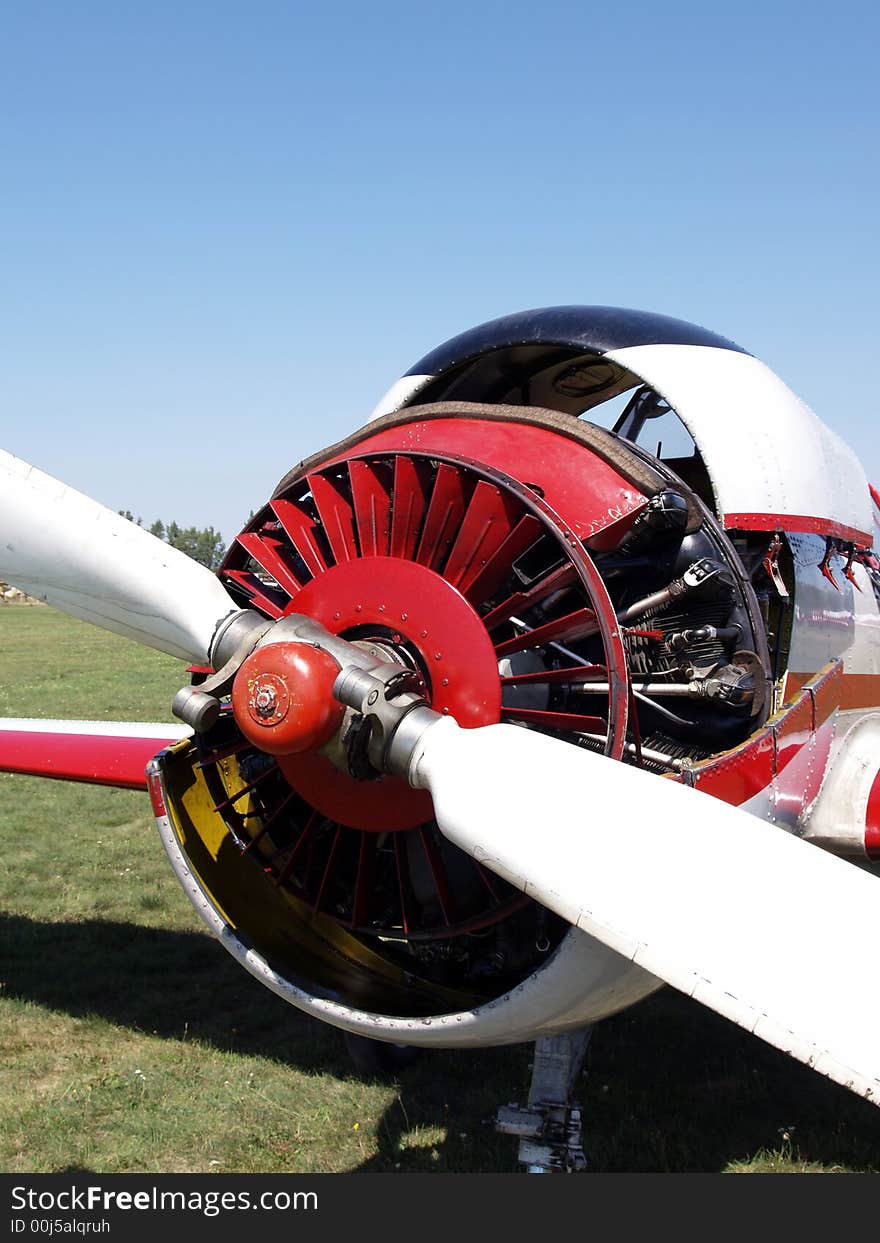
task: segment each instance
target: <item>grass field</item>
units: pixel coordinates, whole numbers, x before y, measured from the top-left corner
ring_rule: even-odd
[[[493,1132],[495,1107],[527,1095],[530,1047],[426,1053],[392,1083],[361,1082],[349,1063],[340,1033],[297,1012],[252,980],[206,935],[166,863],[144,794],[0,774],[0,1169],[9,1173],[70,1170],[175,1172],[516,1171],[516,1141]],[[599,1171],[880,1171],[880,1111],[669,989],[663,992],[597,1028],[581,1093],[589,1169]],[[183,676],[179,663],[36,605],[0,607],[0,715],[169,720],[168,705]]]

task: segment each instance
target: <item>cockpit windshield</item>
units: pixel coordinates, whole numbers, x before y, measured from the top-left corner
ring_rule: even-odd
[[[643,386],[636,391],[614,426],[614,431],[625,438],[641,445],[655,456],[663,460],[693,457],[696,452],[695,442],[671,406],[652,389]]]
[[[713,492],[707,471],[694,439],[669,403],[650,387],[641,385],[631,397],[626,407],[615,423],[613,429],[615,433],[639,445],[666,464],[696,492],[711,509],[715,507]]]

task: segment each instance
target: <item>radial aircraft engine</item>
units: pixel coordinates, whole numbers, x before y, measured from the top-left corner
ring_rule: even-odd
[[[0,768],[149,789],[161,838],[180,883],[209,929],[246,969],[291,1004],[354,1035],[405,1046],[474,1046],[556,1038],[623,1010],[666,982],[869,1099],[880,1097],[880,1005],[851,952],[877,936],[880,888],[869,862],[880,857],[880,567],[873,552],[879,503],[853,453],[764,364],[732,342],[680,320],[617,308],[569,306],[518,313],[467,331],[431,352],[394,385],[362,428],[293,468],[233,542],[216,576],[134,525],[7,453],[2,460],[0,577],[63,610],[190,662],[173,707],[181,727],[7,721],[0,732]]]

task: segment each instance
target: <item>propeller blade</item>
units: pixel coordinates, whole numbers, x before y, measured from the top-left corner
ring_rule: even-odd
[[[0,449],[0,577],[27,593],[72,615],[185,660],[206,664],[210,642],[219,621],[238,607],[212,572],[133,523],[7,452]]]
[[[450,717],[428,727],[410,763],[410,782],[430,790],[439,827],[446,837],[524,892],[668,983],[859,1094],[880,1104],[880,996],[863,961],[880,927],[880,881],[867,872],[746,813],[688,787],[526,729],[501,724],[462,731]]]

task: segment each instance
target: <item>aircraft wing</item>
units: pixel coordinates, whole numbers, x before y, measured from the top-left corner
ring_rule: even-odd
[[[133,789],[147,789],[146,765],[162,748],[191,735],[189,727],[166,723],[140,723],[0,718],[0,771]]]

